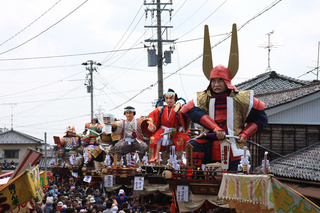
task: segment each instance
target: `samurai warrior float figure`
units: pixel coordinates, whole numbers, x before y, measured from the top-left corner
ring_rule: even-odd
[[[228,168],[229,171],[236,171],[241,158],[244,154],[244,146],[248,146],[246,140],[250,136],[266,127],[268,121],[266,113],[264,111],[265,104],[254,97],[253,91],[238,91],[236,87],[232,85],[231,81],[238,71],[238,54],[237,31],[235,23],[232,30],[231,46],[228,69],[224,65],[219,65],[213,68],[212,64],[211,49],[208,29],[205,25],[205,32],[203,60],[203,71],[209,82],[208,88],[201,92],[198,91],[196,101],[192,100],[182,107],[181,112],[187,114],[192,121],[199,124],[206,129],[206,133],[197,138],[190,141],[193,148],[194,161],[198,162],[200,167],[203,162],[203,164],[221,161],[222,156],[220,148],[220,143],[225,139],[226,135],[231,136],[228,140],[231,142],[231,147],[230,158],[223,161],[230,161]],[[215,133],[214,137],[208,136],[213,134],[211,133]],[[240,137],[236,140],[233,136]]]
[[[70,156],[74,155],[75,158],[78,157],[77,148],[79,148],[81,145],[81,138],[78,134],[77,136],[74,126],[68,126],[66,129],[65,136],[64,136],[60,139],[60,143],[61,147],[58,153],[59,157],[63,159],[69,167],[71,165],[70,158]]]
[[[142,123],[142,129],[145,135],[150,137],[149,148],[150,146],[149,159],[148,163],[158,163],[159,157],[159,152],[167,150],[174,144],[178,152],[182,150],[190,138],[184,131],[188,130],[189,125],[190,123],[188,117],[183,114],[179,111],[179,106],[175,107],[178,100],[178,95],[172,89],[168,89],[168,91],[163,95],[163,99],[162,99],[157,102],[165,101],[166,105],[157,107],[156,103],[156,109],[152,111]]]
[[[113,149],[115,153],[119,157],[123,156],[129,153],[133,156],[137,150],[141,160],[145,154],[148,150],[148,146],[144,140],[143,135],[141,129],[141,123],[144,119],[143,117],[139,118],[135,118],[136,113],[135,108],[131,106],[124,107],[124,114],[126,117],[126,119],[122,119],[115,121],[111,123],[112,129],[114,135],[120,135],[120,140],[115,144]]]
[[[98,146],[100,145],[99,139],[100,140],[99,136],[102,131],[103,127],[99,122],[97,117],[93,117],[91,120],[91,123],[86,123],[85,125],[85,129],[83,133],[83,144],[82,144],[84,148],[83,152],[84,156],[87,156],[88,158],[88,162],[91,162],[93,150]],[[94,162],[96,169],[99,169],[96,167],[100,167],[100,163],[95,161]]]

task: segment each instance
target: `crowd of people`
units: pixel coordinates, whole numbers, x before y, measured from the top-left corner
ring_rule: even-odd
[[[91,213],[138,213],[159,212],[163,212],[162,207],[154,207],[152,212],[150,205],[154,203],[149,198],[146,203],[141,203],[140,197],[128,196],[123,188],[116,191],[108,192],[102,192],[102,190],[89,187],[85,189],[82,187],[69,184],[66,185],[53,181],[52,184],[44,189],[44,198],[41,203],[37,204],[34,208],[29,210],[30,213],[78,213],[82,212]],[[161,199],[157,198],[155,199],[159,200]],[[130,194],[129,189],[128,192]]]
[[[10,162],[10,163],[5,160],[4,161],[2,164],[0,162],[0,166],[1,164],[2,166],[2,168],[5,169],[15,169],[16,167],[16,163],[13,161]]]

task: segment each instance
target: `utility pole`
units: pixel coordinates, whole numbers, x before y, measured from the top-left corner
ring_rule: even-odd
[[[159,101],[163,95],[163,73],[162,56],[163,52],[162,51],[162,44],[161,27],[161,15],[160,0],[157,0],[157,28],[158,46],[158,95]],[[163,105],[163,103],[160,103],[160,105]]]
[[[45,140],[45,171],[47,174],[47,134],[45,131],[44,136],[44,140],[45,138],[44,142]]]
[[[162,11],[168,11],[170,14],[170,20],[173,9],[161,9],[161,5],[162,6],[166,7],[168,5],[172,5],[172,0],[170,0],[170,3],[161,3],[161,0],[156,0],[155,4],[155,0],[152,0],[152,3],[147,3],[147,0],[144,0],[144,5],[149,6],[156,6],[156,9],[152,8],[151,9],[147,8],[145,11],[146,11],[146,19],[149,11],[151,14],[152,18],[154,17],[154,13],[156,10],[157,25],[145,26],[147,28],[156,28],[157,30],[157,39],[146,39],[145,42],[149,42],[152,43],[157,42],[157,49],[158,47],[157,55],[153,54],[155,53],[154,45],[149,46],[148,49],[149,56],[148,66],[157,66],[158,76],[158,100],[162,100],[161,99],[163,95],[163,58],[164,60],[163,53],[163,47],[162,49],[163,42],[167,42],[171,43],[175,41],[176,40],[169,40],[168,38],[164,39],[162,39],[162,29],[163,29],[168,32],[168,28],[174,28],[171,26],[162,26],[161,23],[161,15]],[[165,51],[165,62],[167,63],[171,63],[171,57],[172,49],[170,46],[170,51]],[[163,105],[163,101],[159,105]],[[154,49],[149,49],[150,46]],[[151,53],[152,55],[149,54]]]
[[[89,77],[87,73],[87,75],[86,80],[88,81],[84,84],[87,86],[87,92],[90,93],[91,93],[91,120],[94,116],[93,98],[93,71],[97,71],[96,67],[93,67],[93,65],[101,66],[101,64],[91,60],[87,60],[89,61],[82,63],[82,65],[86,66],[86,70],[90,71],[89,72]]]

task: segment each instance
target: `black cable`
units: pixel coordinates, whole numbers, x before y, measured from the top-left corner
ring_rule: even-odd
[[[60,20],[49,27],[35,36],[26,41],[19,45],[15,47],[5,51],[1,53],[0,54],[1,55],[11,51],[20,47],[24,45],[34,39],[38,37],[42,34],[50,29],[59,23],[70,15],[86,3],[89,0],[84,1],[81,5],[80,5],[76,8],[61,19]]]
[[[1,46],[18,35],[28,28],[29,27],[34,23],[37,21],[48,12],[52,9],[59,3],[62,1],[60,0],[59,1],[55,3],[55,4],[42,14],[36,19],[32,22],[17,33],[2,43],[0,45]]]

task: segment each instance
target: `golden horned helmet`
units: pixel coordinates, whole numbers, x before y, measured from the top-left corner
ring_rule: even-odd
[[[231,43],[229,59],[228,70],[229,70],[231,75],[231,79],[230,80],[235,76],[238,70],[239,66],[238,42],[237,37],[237,29],[236,24],[233,24],[232,31]],[[205,25],[204,34],[204,38],[203,59],[203,70],[204,74],[209,81],[210,79],[210,73],[213,69],[212,57],[210,39],[208,25]]]

